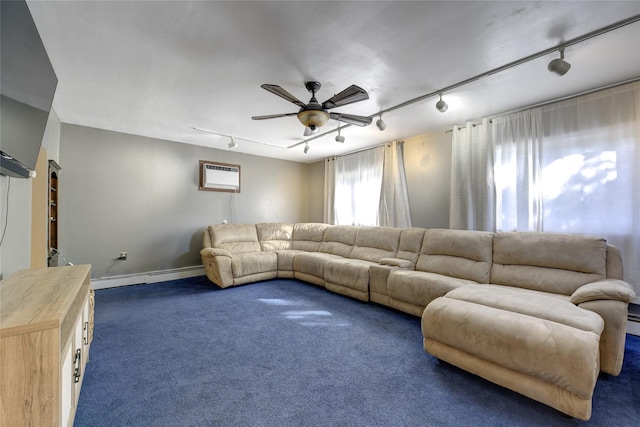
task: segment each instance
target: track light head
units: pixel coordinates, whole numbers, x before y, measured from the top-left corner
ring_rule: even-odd
[[[386,124],[383,120],[381,114],[380,117],[376,122],[376,125],[380,131],[382,131],[386,129]]]
[[[232,149],[230,150],[237,148],[238,145],[233,138],[232,136],[231,139],[231,140],[228,145],[229,149]]]
[[[436,109],[442,113],[446,112],[448,109],[448,105],[442,98],[442,94],[440,94],[440,99],[436,104]]]
[[[340,127],[338,127],[338,134],[335,138],[335,141],[340,143],[344,143],[345,141],[345,137],[340,134]]]
[[[548,66],[548,70],[553,73],[558,74],[556,75],[562,76],[568,72],[571,66],[571,64],[564,60],[564,47],[563,49],[559,49],[560,53],[560,58],[556,58],[549,62]]]
[[[307,154],[309,150],[309,148],[310,148],[308,144],[305,144],[304,153],[305,154]]]

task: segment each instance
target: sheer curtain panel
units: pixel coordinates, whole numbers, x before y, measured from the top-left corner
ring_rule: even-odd
[[[329,224],[335,224],[335,211],[334,207],[335,191],[335,164],[336,156],[325,159],[324,188],[324,203],[323,222]]]
[[[348,155],[337,157],[335,161],[335,193],[334,197],[335,223],[343,225],[358,225],[375,226],[379,224],[379,210],[383,171],[384,147],[380,147]]]
[[[636,293],[640,296],[640,83],[632,83],[493,120],[497,198],[497,225],[499,230],[540,231],[587,234],[602,237],[620,249],[623,259],[625,279],[635,287]]]
[[[412,224],[411,219],[404,164],[403,147],[403,142],[394,142],[384,145],[384,165],[380,206],[379,225],[383,226],[398,227],[411,227]]]
[[[493,153],[490,124],[485,118],[481,123],[468,123],[463,127],[455,126],[453,130],[452,143],[451,198],[450,207],[450,228],[489,231],[495,230],[495,189],[493,173]]]
[[[501,230],[519,230],[542,231],[542,193],[540,173],[542,128],[540,109],[536,109],[494,119],[491,123],[494,146],[494,174],[496,190],[496,229]]]

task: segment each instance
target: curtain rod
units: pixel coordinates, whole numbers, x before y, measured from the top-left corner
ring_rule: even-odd
[[[520,108],[488,117],[490,124],[494,118],[495,119],[507,116],[513,114],[532,110],[536,108],[540,108],[564,101],[570,100],[591,94],[637,82],[640,82],[640,76],[632,79],[607,85],[597,88],[588,90],[574,94],[561,97]],[[449,133],[453,131],[453,128],[457,127],[459,128],[464,126],[462,125],[454,125],[454,127],[445,131],[445,133]],[[482,122],[472,122],[472,126],[477,126],[482,125]]]
[[[324,159],[324,161],[329,161],[334,159],[335,158],[339,157],[343,157],[354,154],[386,146],[391,144],[394,142],[398,144],[403,144],[406,142],[403,140],[399,141],[395,141],[388,142],[371,147],[364,148],[345,153],[338,156],[331,156]]]
[[[504,65],[479,74],[470,78],[429,93],[422,95],[376,113],[369,116],[371,118],[393,111],[441,94],[476,81],[480,79],[509,69],[549,54],[564,48],[575,45],[590,39],[618,29],[633,23],[640,21],[640,14],[638,14],[590,32],[583,35],[530,55]],[[338,130],[352,126],[353,125],[347,124],[307,139],[292,145],[286,148],[292,148],[304,144],[332,133]]]

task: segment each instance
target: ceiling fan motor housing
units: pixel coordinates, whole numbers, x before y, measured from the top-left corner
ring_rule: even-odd
[[[321,86],[321,83],[313,81],[304,83],[307,90],[312,93],[312,97],[308,104],[299,111],[297,115],[300,122],[306,127],[308,127],[313,131],[327,123],[330,117],[329,113],[327,112],[317,100],[314,93],[319,90]]]

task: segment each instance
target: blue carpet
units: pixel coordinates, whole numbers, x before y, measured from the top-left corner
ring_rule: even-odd
[[[373,303],[363,303],[296,280],[274,280],[221,290],[203,277],[96,291],[95,333],[75,421],[76,426],[525,426],[637,426],[640,422],[640,337],[628,335],[624,367],[620,377],[601,376],[595,390],[592,419],[588,423],[568,418],[548,407],[434,359],[423,350],[419,319]]]

